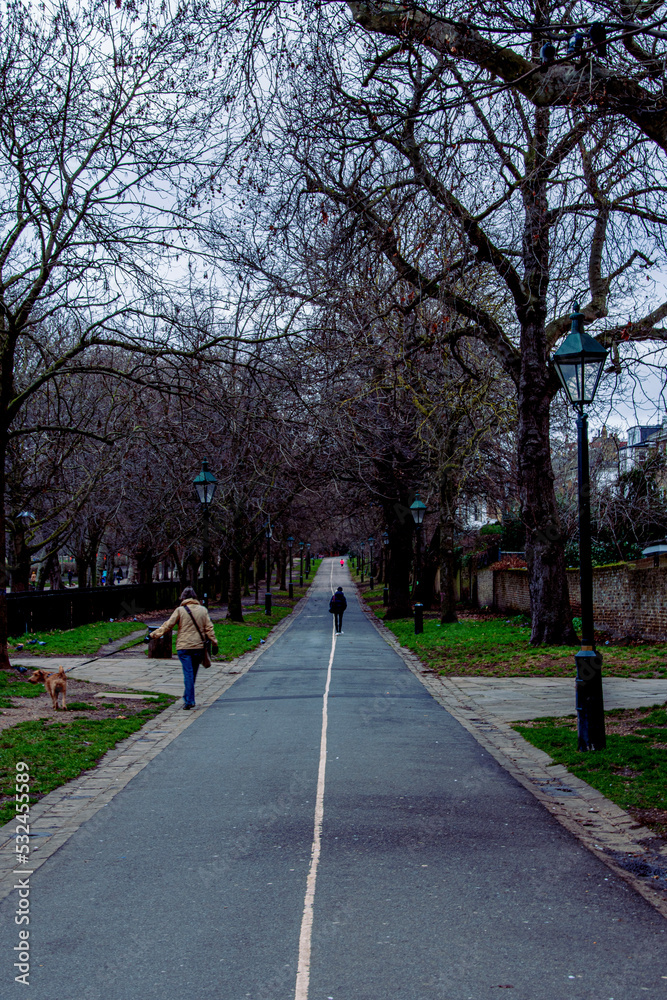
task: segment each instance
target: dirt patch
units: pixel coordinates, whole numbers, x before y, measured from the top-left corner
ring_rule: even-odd
[[[634,820],[641,825],[647,827],[663,838],[667,836],[667,810],[655,808],[643,809],[630,807],[628,811]]]
[[[54,711],[50,696],[45,693],[32,698],[13,697],[13,708],[4,708],[0,710],[0,731],[4,730],[25,721],[44,718],[63,723],[69,723],[81,718],[96,719],[116,718],[121,714],[126,718],[142,710],[151,699],[146,702],[142,700],[123,700],[123,694],[119,693],[117,697],[112,699],[94,698],[98,692],[114,690],[112,686],[78,680],[69,677],[67,685],[67,703],[83,703],[94,704],[97,708]],[[11,698],[11,685],[3,691]],[[124,706],[119,712],[119,705]]]
[[[653,708],[638,708],[632,709],[613,710],[605,714],[605,730],[607,735],[619,735],[623,736],[635,734],[642,737],[641,729],[646,725],[647,717],[653,712]],[[558,720],[559,727],[575,730],[577,726],[577,718],[563,718]],[[521,725],[527,728],[539,728],[543,724],[538,720],[521,721]],[[655,748],[664,749],[666,744],[652,743]]]
[[[649,710],[645,709],[626,709],[622,714],[616,715],[607,715],[605,721],[606,734],[629,735],[635,733],[637,729],[642,727],[643,722],[648,714]]]

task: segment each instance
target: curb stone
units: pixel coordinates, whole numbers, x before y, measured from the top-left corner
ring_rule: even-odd
[[[16,878],[27,877],[27,872],[18,871],[25,867],[31,874],[37,870],[88,820],[109,802],[152,760],[190,725],[243,675],[249,671],[259,658],[290,626],[302,611],[308,598],[308,592],[297,602],[292,611],[271,632],[263,645],[219,667],[215,665],[201,675],[197,686],[198,708],[192,712],[183,712],[179,703],[171,706],[148,722],[143,727],[108,751],[96,766],[44,796],[30,810],[30,826],[31,848],[29,865],[17,865],[13,844],[16,833],[16,818],[0,827],[0,902],[14,889]]]
[[[508,724],[500,720],[476,703],[457,683],[456,679],[443,677],[422,662],[417,655],[401,646],[397,638],[362,600],[362,608],[380,635],[394,650],[435,699],[524,787],[576,838],[619,877],[633,888],[663,916],[667,918],[667,847],[648,829],[636,823],[629,814],[581,779],[568,772],[564,766],[553,764],[549,755],[533,746]],[[644,871],[651,881],[639,876]]]

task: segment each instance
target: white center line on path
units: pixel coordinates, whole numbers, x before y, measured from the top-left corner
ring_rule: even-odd
[[[299,943],[298,963],[295,992],[295,1000],[308,1000],[310,972],[312,930],[314,910],[314,901],[317,873],[320,857],[326,765],[328,712],[328,701],[336,639],[335,629],[332,623],[332,640],[323,700],[321,738],[318,777],[314,817],[314,832],[311,853],[311,861],[307,880]],[[330,579],[330,585],[333,594],[333,570],[334,564],[332,560]]]

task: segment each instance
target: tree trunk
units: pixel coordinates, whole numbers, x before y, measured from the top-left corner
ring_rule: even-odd
[[[557,510],[550,450],[550,407],[551,397],[545,329],[547,312],[546,298],[549,279],[549,221],[546,183],[542,168],[546,162],[549,128],[549,109],[536,109],[534,116],[534,133],[528,162],[532,169],[522,190],[525,214],[523,242],[524,282],[527,292],[525,301],[516,309],[521,328],[520,340],[521,362],[518,384],[518,429],[517,434],[519,494],[526,531],[526,558],[528,567],[532,622],[531,643],[565,644],[577,642],[572,623],[564,555],[564,539]]]
[[[13,555],[12,564],[9,568],[9,580],[12,593],[27,592],[29,588],[31,565],[31,551],[25,540],[25,530],[21,527],[17,527],[12,534],[12,543]]]
[[[198,582],[198,574],[200,561],[198,556],[192,553],[191,553],[184,559],[185,582],[185,586],[190,586],[196,589]]]
[[[522,381],[519,396],[518,458],[519,488],[523,519],[526,526],[526,557],[528,568],[532,623],[531,644],[577,644],[578,640],[573,628],[567,581],[564,550],[565,540],[561,527],[556,501],[549,443],[549,421],[550,395],[535,383],[535,379],[533,375]]]
[[[279,589],[283,591],[287,591],[287,561],[286,552],[282,546],[280,547],[278,556],[279,570]]]
[[[421,577],[417,591],[413,596],[416,601],[420,601],[428,609],[432,608],[435,603],[439,606],[439,594],[436,596],[435,587],[437,574],[439,566],[440,548],[440,530],[438,526],[428,545],[422,553]],[[421,543],[425,545],[423,533]]]
[[[412,616],[412,605],[410,591],[410,576],[413,554],[413,523],[408,504],[399,502],[395,504],[387,503],[383,505],[389,540],[390,553],[387,570],[387,581],[389,592],[389,603],[384,617],[388,620],[393,620]]]
[[[181,590],[185,589],[187,582],[186,570],[183,562],[179,557],[176,547],[172,546],[170,549],[171,556],[176,566],[179,582]]]
[[[440,547],[440,620],[442,624],[458,621],[456,609],[455,587],[456,569],[456,558],[453,537],[453,528],[447,517],[443,519],[445,523],[441,524]]]
[[[7,587],[8,581],[7,566],[5,496],[6,488],[6,463],[7,441],[4,432],[0,438],[0,668],[7,668],[11,665],[9,660],[7,638],[8,640]]]
[[[77,577],[77,586],[82,589],[86,587],[87,583],[87,578],[88,564],[87,559],[79,556],[75,557]]]
[[[52,591],[60,590],[63,589],[60,563],[57,551],[49,555],[47,562],[47,569],[50,581]]]
[[[220,569],[220,599],[221,603],[227,603],[229,598],[229,590],[230,559],[226,556],[221,556],[219,565]]]
[[[451,475],[443,468],[440,479],[440,532],[439,536],[440,550],[439,554],[440,568],[440,623],[445,624],[457,621],[455,592],[456,560],[454,541],[454,522],[453,517],[456,509],[457,491]]]
[[[229,561],[229,595],[227,617],[229,620],[242,623],[244,621],[242,613],[241,584],[241,565],[240,560],[237,556],[232,556]]]

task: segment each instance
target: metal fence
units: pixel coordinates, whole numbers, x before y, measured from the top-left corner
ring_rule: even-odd
[[[17,637],[28,632],[67,629],[97,621],[132,617],[152,610],[172,608],[177,605],[181,588],[179,583],[166,581],[148,584],[112,586],[95,588],[75,588],[57,591],[19,593],[7,595],[8,615],[8,632],[10,636]]]

